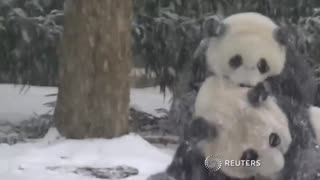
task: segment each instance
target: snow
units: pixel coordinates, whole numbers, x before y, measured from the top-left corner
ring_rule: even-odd
[[[168,110],[170,109],[171,101],[171,94],[167,92],[166,91],[166,96],[160,93],[160,88],[158,87],[154,87],[150,88],[136,89],[132,88],[131,90],[130,99],[130,103],[131,107],[133,107],[142,111],[153,115],[158,117],[162,115],[162,113],[157,111],[157,109],[163,109]]]
[[[150,144],[137,135],[131,134],[109,140],[103,139],[73,140],[57,139],[53,128],[45,138],[37,141],[23,144],[19,144],[11,146],[5,145],[0,145],[0,178],[6,180],[67,180],[96,180],[96,178],[77,175],[72,173],[71,170],[80,167],[93,167],[97,168],[101,167],[105,168],[123,165],[134,167],[139,170],[139,175],[129,177],[125,180],[144,180],[150,175],[164,170],[171,161],[172,156]],[[63,167],[57,171],[47,169],[51,167]]]
[[[28,43],[32,42],[31,41],[31,39],[27,31],[28,30],[23,29],[21,33],[22,35],[23,40]]]
[[[0,109],[0,122],[6,121],[10,121],[12,123],[19,122],[24,120],[29,119],[36,114],[40,115],[48,112],[53,109],[43,105],[46,103],[51,102],[56,100],[56,96],[51,96],[47,97],[46,95],[53,94],[57,93],[57,87],[40,87],[36,86],[24,87],[24,90],[21,85],[0,84],[0,92],[1,96]],[[170,106],[170,100],[171,96],[170,93],[166,93],[166,96],[160,93],[159,87],[152,87],[150,88],[146,88],[140,89],[132,88],[130,96],[130,106],[156,116],[161,116],[162,114],[156,110],[161,109],[169,110]]]
[[[51,109],[43,104],[54,101],[57,97],[45,97],[49,94],[57,93],[57,88],[49,87],[37,87],[33,86],[29,87],[24,87],[20,85],[1,84],[0,87],[1,100],[0,105],[0,121],[9,121],[12,123],[16,123],[30,118],[36,114],[43,114],[48,112]]]
[[[139,174],[135,176],[130,176],[125,180],[144,180],[150,175],[164,170],[170,162],[174,152],[168,148],[159,148],[150,144],[142,138],[135,134],[131,134],[109,140],[104,139],[71,140],[61,138],[55,129],[51,129],[43,139],[34,140],[26,143],[21,143],[13,145],[0,144],[0,180],[98,180],[97,178],[73,173],[73,169],[84,167],[103,168],[114,167],[120,165],[130,166],[139,170]],[[0,84],[0,90],[1,97],[0,106],[0,122],[7,121],[17,123],[28,119],[36,114],[41,114],[49,112],[52,108],[44,106],[45,103],[51,102],[56,100],[56,96],[45,96],[57,93],[57,87],[40,87],[32,86],[22,90],[22,85]],[[143,89],[131,89],[130,100],[130,105],[133,107],[154,115],[161,116],[157,109],[162,109],[169,110],[171,95],[167,93],[165,97],[160,93],[159,88],[145,88]],[[59,169],[51,169],[54,167],[62,167]]]

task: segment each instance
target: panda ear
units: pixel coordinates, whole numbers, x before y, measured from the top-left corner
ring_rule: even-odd
[[[287,28],[283,27],[279,27],[275,29],[274,32],[274,37],[276,41],[280,44],[285,46],[288,45],[289,41],[289,30]]]
[[[227,26],[219,20],[216,20],[218,19],[214,17],[210,17],[206,19],[205,19],[203,23],[203,28],[206,37],[220,37],[224,35],[227,30]]]

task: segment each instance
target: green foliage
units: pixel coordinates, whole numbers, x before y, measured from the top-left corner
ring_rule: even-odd
[[[44,3],[45,0],[34,1],[32,0],[17,0],[13,1],[0,1],[0,49],[0,82],[9,83],[18,83],[40,85],[57,85],[57,69],[58,55],[57,51],[58,43],[62,35],[63,26],[62,25],[63,12],[50,8],[59,7],[56,3],[62,0],[54,1],[45,1],[50,3]]]

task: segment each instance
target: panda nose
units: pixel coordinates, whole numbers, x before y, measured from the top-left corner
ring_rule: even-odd
[[[258,154],[255,150],[251,149],[249,149],[244,152],[243,153],[240,160],[247,160],[254,161],[258,159]]]

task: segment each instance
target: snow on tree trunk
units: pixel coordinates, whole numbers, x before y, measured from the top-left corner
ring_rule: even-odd
[[[110,138],[119,136],[128,132],[129,90],[129,71],[131,64],[131,38],[132,0],[73,0],[67,1],[65,19],[65,28],[61,52],[59,91],[57,106],[55,112],[55,122],[57,127],[61,134],[68,138],[86,138],[99,137]]]

